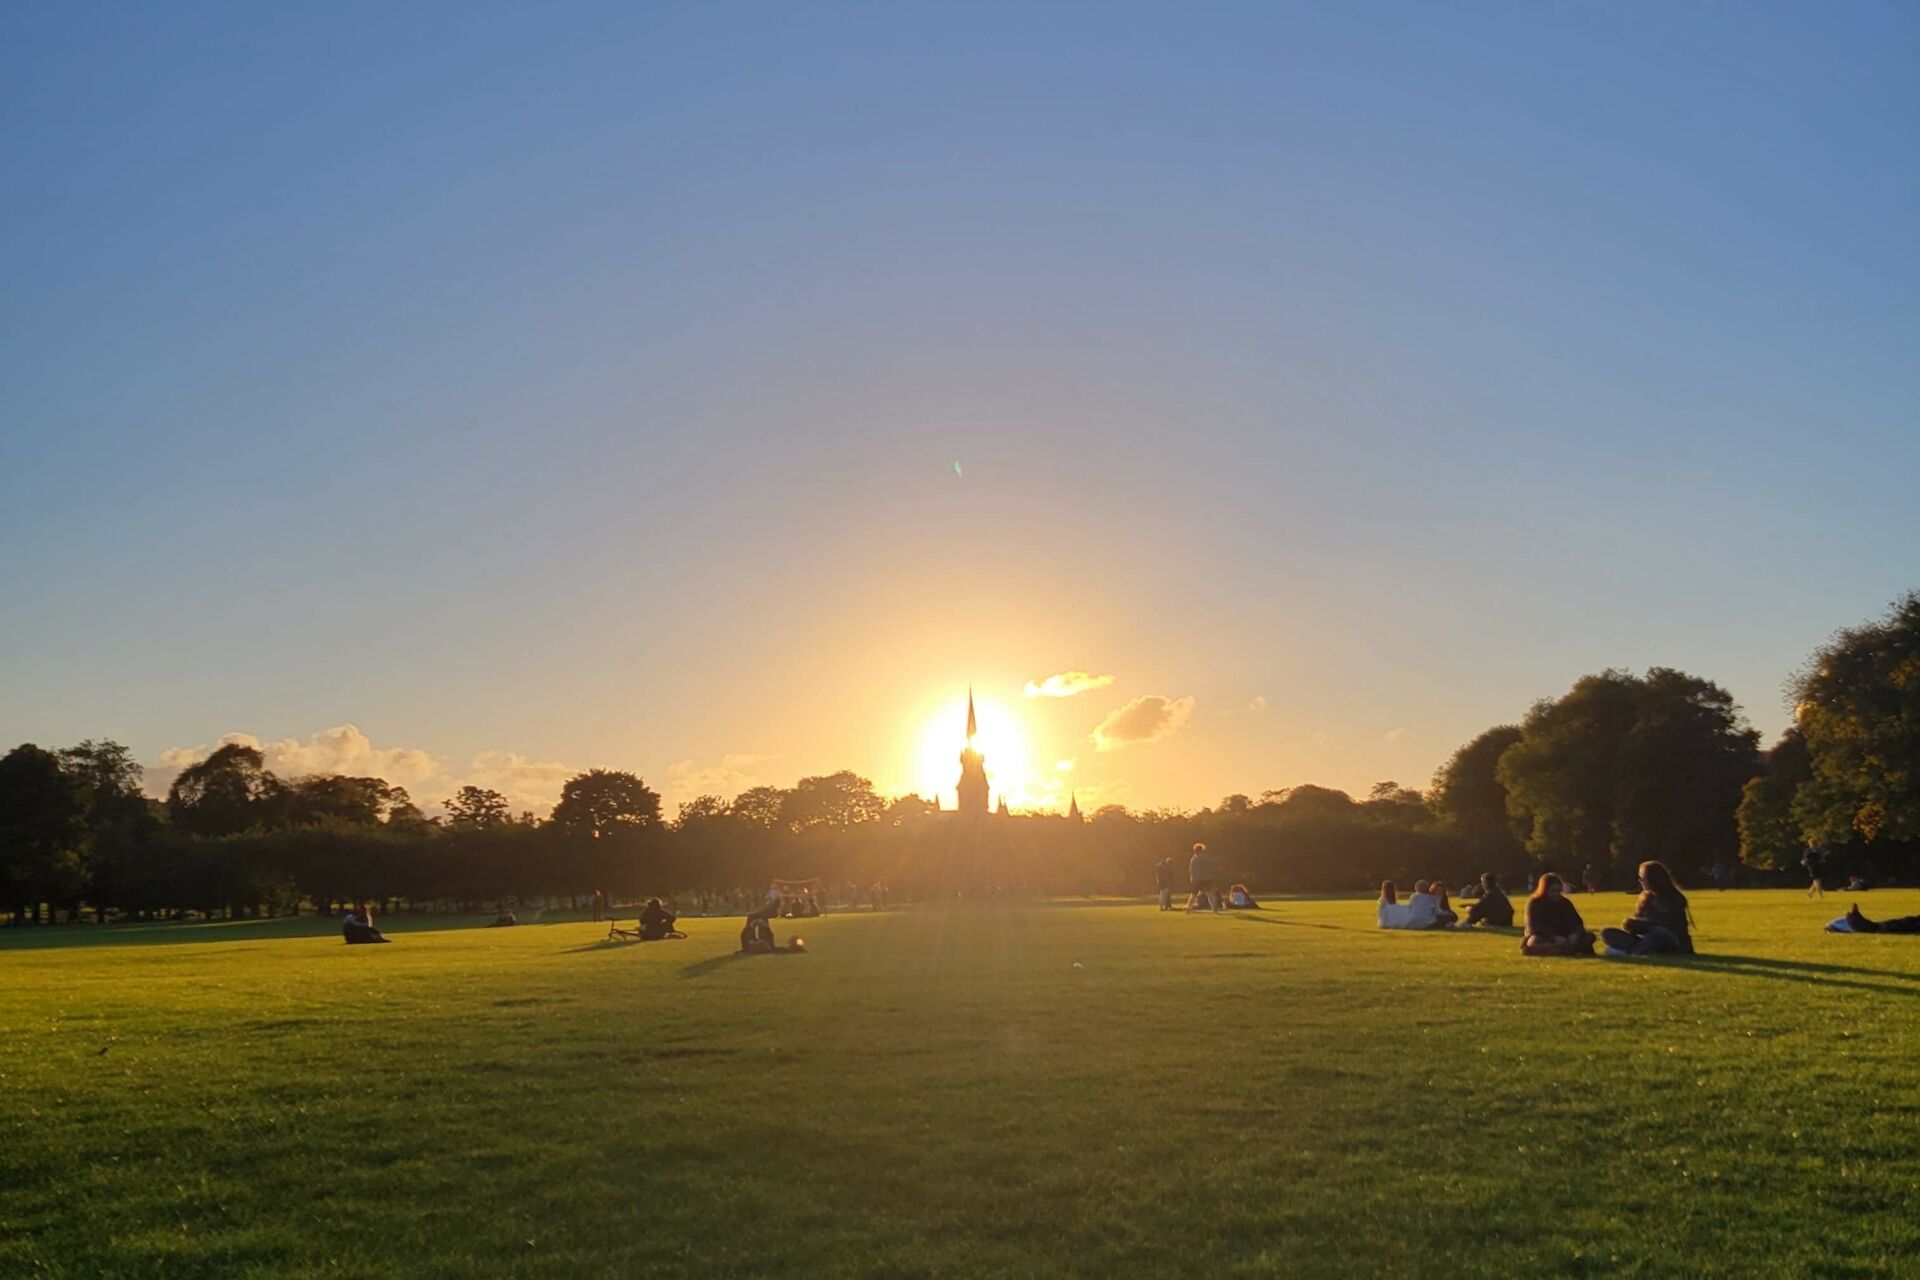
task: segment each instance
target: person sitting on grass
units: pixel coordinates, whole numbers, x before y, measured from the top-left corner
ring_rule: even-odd
[[[1580,913],[1566,895],[1564,883],[1557,874],[1549,872],[1541,875],[1534,891],[1527,903],[1522,951],[1527,956],[1592,956],[1595,937],[1585,927]]]
[[[1856,904],[1851,904],[1847,914],[1827,926],[1827,932],[1907,934],[1920,933],[1920,915],[1894,918],[1876,922],[1861,914]]]
[[[1480,892],[1478,898],[1469,909],[1467,916],[1461,927],[1468,928],[1478,925],[1505,928],[1512,927],[1514,915],[1511,902],[1499,885],[1497,877],[1491,871],[1481,874],[1479,882]]]
[[[1436,912],[1434,922],[1429,928],[1449,928],[1458,923],[1459,917],[1457,912],[1452,909],[1448,886],[1445,882],[1436,880],[1431,884],[1430,891],[1435,900]]]
[[[1230,887],[1228,897],[1228,906],[1233,909],[1259,909],[1260,905],[1253,897],[1247,887],[1241,883],[1236,883]]]
[[[517,916],[507,903],[503,902],[498,904],[496,918],[488,927],[509,927],[517,925]]]
[[[343,917],[343,933],[346,944],[386,943],[390,941],[373,925],[373,913],[369,904],[361,902]]]
[[[1601,930],[1609,957],[1678,953],[1693,954],[1688,901],[1663,863],[1651,860],[1640,863],[1638,875],[1643,891],[1636,903],[1633,915],[1621,927]]]
[[[1422,930],[1434,927],[1439,920],[1439,903],[1431,891],[1427,880],[1418,880],[1407,902],[1407,922],[1399,927],[1415,930]]]
[[[640,937],[642,941],[686,938],[685,934],[676,930],[677,916],[665,909],[658,897],[649,899],[639,916]]]
[[[1398,901],[1396,885],[1391,881],[1384,881],[1381,886],[1377,912],[1378,927],[1385,929],[1408,929],[1409,907]]]

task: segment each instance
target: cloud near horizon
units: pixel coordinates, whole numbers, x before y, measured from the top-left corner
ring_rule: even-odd
[[[1126,746],[1153,742],[1177,730],[1190,719],[1195,703],[1191,696],[1174,699],[1149,693],[1136,698],[1108,714],[1091,734],[1096,750],[1102,752],[1116,750]]]
[[[1076,670],[1072,670],[1051,675],[1038,682],[1030,681],[1024,686],[1023,697],[1067,698],[1111,685],[1115,678],[1109,674],[1097,674]]]
[[[680,804],[701,795],[717,795],[728,800],[755,785],[759,768],[777,757],[744,753],[726,753],[717,764],[702,766],[690,758],[676,762],[669,767],[662,791],[663,811],[671,816]]]
[[[291,737],[269,742],[247,732],[233,732],[223,736],[212,746],[180,746],[163,750],[156,764],[143,768],[143,783],[151,794],[164,795],[176,777],[187,768],[208,758],[217,748],[235,743],[260,750],[266,768],[281,776],[338,775],[376,777],[393,784],[411,788],[431,779],[440,772],[440,762],[424,749],[403,747],[377,747],[358,726],[348,723],[321,730],[303,741]]]

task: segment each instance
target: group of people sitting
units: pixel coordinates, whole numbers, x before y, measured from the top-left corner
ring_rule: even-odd
[[[1482,874],[1478,885],[1479,895],[1469,906],[1465,919],[1454,909],[1448,885],[1443,881],[1416,881],[1414,890],[1405,903],[1400,902],[1395,884],[1391,881],[1383,882],[1377,910],[1378,925],[1384,929],[1418,930],[1475,926],[1510,927],[1513,921],[1513,907],[1492,872]]]
[[[1689,901],[1663,863],[1648,860],[1637,868],[1642,891],[1629,917],[1618,927],[1603,928],[1598,935],[1588,929],[1561,876],[1550,872],[1540,876],[1525,906],[1522,953],[1529,956],[1592,956],[1598,942],[1610,957],[1693,953]],[[1452,906],[1448,886],[1442,881],[1419,881],[1406,903],[1400,902],[1393,882],[1383,882],[1377,912],[1379,928],[1412,930],[1484,926],[1506,928],[1514,925],[1514,908],[1491,871],[1480,876],[1479,895],[1469,907],[1464,921]],[[1879,927],[1861,917],[1863,932]]]

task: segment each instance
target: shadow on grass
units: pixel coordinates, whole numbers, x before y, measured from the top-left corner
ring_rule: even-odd
[[[1661,966],[1798,982],[1809,985],[1861,990],[1884,994],[1920,996],[1920,975],[1891,970],[1740,955],[1709,954],[1686,957],[1646,957]],[[1870,983],[1860,978],[1879,979]]]
[[[748,957],[744,953],[736,951],[713,956],[683,968],[680,975],[684,979],[703,977]]]
[[[339,917],[309,915],[249,920],[87,924],[0,927],[0,951],[45,949],[194,944],[201,945],[328,937],[339,938],[341,931]],[[382,931],[400,938],[410,934],[468,930],[492,927],[493,914],[447,915],[382,913],[377,921]],[[556,914],[542,918],[523,919],[516,928],[585,923],[582,918]]]

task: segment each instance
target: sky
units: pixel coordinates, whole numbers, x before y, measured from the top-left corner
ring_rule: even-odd
[[[889,794],[951,787],[968,686],[979,692],[988,771],[1019,807],[1188,806],[1299,783],[1423,785],[1454,747],[1603,667],[1676,666],[1721,682],[1769,739],[1786,724],[1781,683],[1827,635],[1920,586],[1920,166],[1920,8],[1893,4],[1057,5],[8,6],[0,34],[0,739],[56,745],[108,736],[131,746],[156,786],[226,737],[247,734],[283,772],[380,773],[430,805],[470,781],[543,809],[577,768],[631,768],[676,802],[851,767]]]

